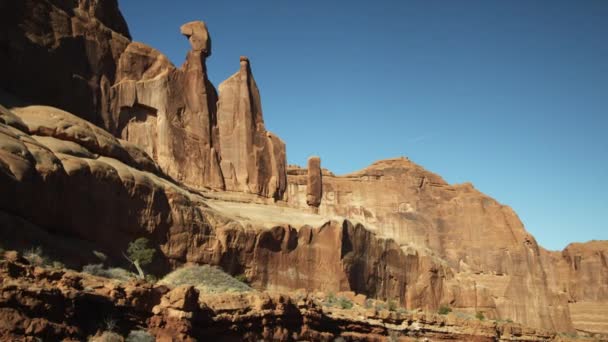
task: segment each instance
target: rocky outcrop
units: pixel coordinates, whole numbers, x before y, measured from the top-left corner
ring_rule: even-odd
[[[562,293],[568,298],[573,324],[576,330],[594,332],[608,332],[608,241],[592,241],[585,243],[575,243],[568,245],[562,252],[542,251],[543,260],[547,267],[548,282],[553,291]]]
[[[322,197],[322,183],[321,162],[319,157],[313,156],[308,159],[307,176],[307,184],[306,203],[310,206],[315,207],[319,207]]]
[[[363,170],[344,176],[323,176],[323,200],[319,207],[319,214],[330,216],[334,215],[346,217],[361,223],[381,237],[393,239],[400,247],[429,257],[454,272],[455,276],[443,284],[443,291],[436,292],[434,298],[425,298],[424,303],[444,304],[468,310],[485,312],[486,316],[513,320],[533,326],[554,329],[573,330],[566,296],[549,288],[540,249],[533,237],[525,231],[523,225],[512,210],[476,190],[469,184],[450,186],[442,178],[403,158],[380,161]],[[305,208],[307,199],[306,185],[307,177],[289,171],[287,200],[294,207]],[[409,302],[406,295],[404,305],[408,307],[417,307],[418,303]]]
[[[0,3],[0,67],[2,88],[36,103],[52,103],[77,115],[46,106],[27,106],[15,99],[1,101],[15,109],[0,108],[0,241],[20,249],[42,244],[73,268],[95,261],[92,250],[104,251],[112,263],[120,263],[128,243],[138,237],[147,236],[158,250],[150,271],[160,274],[187,262],[217,264],[233,274],[245,274],[256,288],[286,291],[301,288],[311,291],[353,291],[360,295],[395,301],[408,308],[434,311],[442,305],[470,315],[479,312],[492,319],[508,319],[538,328],[571,332],[575,329],[600,332],[607,330],[606,245],[602,242],[570,246],[562,252],[547,252],[527,233],[514,211],[476,190],[471,184],[453,185],[404,158],[380,161],[363,170],[339,178],[321,167],[318,159],[310,159],[308,169],[291,168],[286,179],[285,144],[264,129],[260,96],[248,59],[242,56],[239,71],[220,85],[220,96],[207,78],[206,59],[211,53],[211,40],[204,22],[190,22],[180,29],[192,45],[181,68],[174,67],[162,53],[142,43],[131,42],[115,1],[30,0]],[[153,312],[159,336],[179,331],[184,339],[199,334],[192,322],[201,317],[227,331],[234,326],[218,322],[192,304],[193,291],[166,296],[161,290]],[[376,325],[362,327],[350,320],[331,320],[328,324],[347,330],[354,325],[366,334],[387,333]],[[266,337],[293,332],[278,321],[260,326]],[[29,322],[14,312],[5,317],[12,322]],[[56,293],[44,298],[61,302]],[[70,304],[62,309],[73,317]],[[78,320],[68,329],[78,329]]]
[[[339,337],[349,341],[371,341],[420,339],[450,341],[472,340],[479,341],[547,341],[555,338],[554,334],[509,323],[484,322],[461,318],[454,315],[442,316],[418,312],[412,313],[370,309],[358,306],[348,309],[334,308],[320,305],[326,297],[295,293],[291,295],[259,293],[213,295],[202,295],[190,285],[174,288],[137,281],[123,283],[72,271],[31,266],[15,252],[5,252],[0,258],[0,340],[79,340],[92,336],[100,336],[107,328],[104,322],[112,321],[114,333],[125,336],[132,330],[145,330],[159,341],[236,340],[256,341],[261,339],[280,341],[303,340],[332,341]]]
[[[207,77],[205,60],[211,53],[211,45],[207,28],[203,22],[192,22],[182,26],[181,32],[188,37],[192,47],[183,66],[178,70],[159,52],[140,43],[131,43],[120,58],[117,81],[112,89],[117,126],[116,135],[144,147],[170,176],[192,187],[244,192],[277,199],[282,197],[286,185],[285,164],[285,145],[279,138],[265,130],[259,93],[247,59],[241,57],[241,70],[220,85],[221,95],[218,102],[217,92]]]
[[[121,56],[118,66],[116,83],[112,88],[113,106],[116,125],[114,134],[126,140],[143,147],[158,163],[164,172],[187,185],[198,188],[208,187],[216,189],[224,189],[224,183],[219,164],[217,133],[214,129],[217,95],[215,89],[207,77],[205,61],[210,52],[210,43],[206,27],[203,22],[192,22],[182,26],[181,32],[188,37],[192,47],[182,68],[178,69],[173,66],[166,57],[159,52],[141,43],[131,43]]]
[[[93,1],[85,0],[21,0],[19,1],[1,1],[0,6],[0,76],[0,88],[10,92],[34,103],[50,105],[65,109],[99,126],[109,129],[113,126],[113,119],[110,114],[110,103],[109,90],[115,79],[116,61],[130,42],[130,36],[126,23],[119,10],[116,0]]]
[[[250,63],[247,57],[241,57],[239,71],[220,84],[219,88],[220,92],[217,116],[221,156],[221,166],[225,179],[227,190],[260,194],[266,197],[278,199],[282,198],[286,185],[286,167],[285,144],[276,136],[265,130],[262,112],[260,94],[252,74]]]

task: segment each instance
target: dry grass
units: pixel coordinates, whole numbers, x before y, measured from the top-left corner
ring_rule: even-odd
[[[160,280],[159,283],[171,286],[190,285],[194,286],[203,293],[245,292],[252,291],[252,288],[221,270],[220,268],[207,265],[193,265],[180,268],[170,273]]]

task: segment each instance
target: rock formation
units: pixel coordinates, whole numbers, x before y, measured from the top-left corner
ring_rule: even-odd
[[[221,166],[225,179],[227,190],[247,192],[261,195],[272,198],[281,199],[286,186],[286,168],[285,145],[279,138],[265,130],[259,92],[252,74],[248,58],[241,56],[240,61],[240,70],[225,81],[220,84],[220,92],[217,117],[222,160]]]
[[[21,0],[0,2],[0,76],[0,87],[23,98],[38,104],[46,104],[62,108],[108,130],[114,125],[113,120],[110,114],[110,103],[109,90],[115,79],[116,65],[120,55],[131,41],[127,25],[119,10],[116,0],[95,1],[83,0]]]
[[[115,332],[126,336],[130,331],[144,328],[159,341],[242,340],[250,341],[263,340],[285,341],[298,340],[332,341],[339,337],[347,340],[368,341],[384,340],[386,336],[399,337],[404,340],[417,339],[422,336],[445,341],[473,340],[478,341],[551,341],[556,335],[550,332],[532,329],[511,323],[484,322],[468,320],[452,315],[444,316],[422,313],[393,312],[360,307],[347,310],[321,306],[320,302],[327,298],[302,293],[284,294],[253,293],[216,295],[203,295],[191,286],[169,288],[163,285],[153,285],[140,281],[121,283],[83,273],[71,271],[45,269],[30,265],[14,251],[4,253],[8,260],[0,260],[0,278],[7,281],[0,284],[0,339],[5,340],[79,340],[98,334],[100,322],[113,318]]]
[[[217,131],[214,127],[217,96],[214,86],[207,80],[205,60],[210,53],[210,42],[205,24],[199,21],[183,25],[181,31],[189,39],[192,49],[188,54],[184,65],[179,69],[175,68],[163,54],[143,44],[134,42],[129,45],[121,56],[118,65],[116,83],[112,88],[114,116],[117,123],[114,133],[126,140],[145,147],[147,152],[156,160],[163,171],[175,179],[195,188],[209,187],[215,189],[224,189],[224,183],[219,164]]]
[[[306,203],[310,206],[315,207],[319,207],[322,197],[322,183],[321,162],[319,157],[313,156],[308,159],[307,178],[307,184]]]
[[[232,274],[245,274],[253,286],[261,290],[351,291],[361,296],[396,302],[411,310],[435,311],[442,305],[464,314],[482,313],[489,319],[509,319],[529,326],[556,331],[608,332],[608,246],[604,241],[570,245],[562,252],[545,251],[526,230],[512,209],[477,191],[471,184],[451,185],[438,176],[403,158],[380,161],[363,170],[339,178],[321,167],[319,158],[310,158],[307,169],[286,167],[285,144],[264,128],[260,96],[248,59],[242,56],[239,71],[220,85],[219,96],[207,77],[206,59],[211,53],[211,40],[204,22],[191,22],[180,27],[192,46],[181,69],[174,67],[162,53],[142,43],[131,42],[115,1],[27,0],[0,3],[0,57],[1,87],[17,97],[0,96],[0,116],[0,242],[20,251],[40,244],[70,267],[77,269],[96,260],[92,250],[104,251],[112,263],[121,264],[128,242],[145,235],[158,251],[150,270],[159,275],[186,263],[216,264]],[[19,326],[17,332],[37,331],[36,336],[76,336],[89,328],[77,321],[54,322],[61,312],[73,318],[75,298],[99,300],[111,307],[119,302],[136,317],[148,317],[147,326],[161,336],[178,332],[185,338],[202,334],[196,327],[199,318],[223,331],[234,329],[225,319],[197,305],[179,306],[197,296],[190,290],[169,294],[168,289],[136,288],[135,292],[155,299],[152,307],[138,308],[134,297],[115,297],[127,289],[112,289],[93,299],[80,289],[58,283],[67,273],[52,275],[35,278],[43,284],[62,287],[63,292],[31,291],[33,279],[25,289],[2,285],[3,298],[35,298],[0,305],[0,315]],[[244,299],[237,305],[271,307],[276,321],[234,314],[263,332],[252,337],[303,333],[281,323],[294,318],[285,312],[301,312],[294,324],[307,326],[314,337],[335,337],[338,331],[387,335],[386,323],[410,329],[414,318],[384,320],[379,324],[341,318],[325,318],[324,313],[307,306],[306,313],[283,296],[272,300]],[[60,304],[48,318],[27,316],[36,310],[23,308],[45,298]],[[497,325],[471,327],[486,337],[497,339]],[[8,270],[23,269],[15,279],[42,271],[4,264]],[[425,318],[419,323],[434,331],[452,323],[441,321],[439,327]],[[8,334],[4,325],[0,325],[0,337]]]
[[[513,211],[474,189],[470,184],[450,186],[442,178],[401,157],[378,162],[361,171],[341,177],[323,176],[323,198],[318,213],[327,216],[344,216],[360,222],[379,236],[392,239],[404,250],[430,257],[438,265],[444,265],[455,274],[447,273],[435,276],[446,279],[430,296],[421,301],[414,300],[419,286],[428,287],[429,281],[418,284],[405,281],[403,304],[408,307],[418,307],[420,302],[442,304],[484,312],[486,316],[508,318],[534,326],[551,328],[572,329],[566,297],[549,289],[545,272],[546,265],[541,261],[541,250],[532,236],[528,234]],[[291,170],[288,174],[288,200],[292,206],[304,208],[308,195],[302,189],[309,179]]]

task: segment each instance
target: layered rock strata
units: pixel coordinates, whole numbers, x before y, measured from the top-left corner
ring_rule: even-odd
[[[104,329],[102,322],[112,319],[115,333],[125,336],[132,330],[145,330],[159,341],[234,340],[256,341],[261,339],[279,341],[305,340],[332,341],[339,337],[349,341],[415,340],[419,339],[449,341],[473,340],[478,341],[548,341],[554,338],[555,334],[507,323],[483,322],[460,318],[454,315],[442,316],[419,313],[393,312],[355,307],[347,310],[320,306],[323,298],[302,294],[274,294],[254,293],[218,295],[202,295],[190,285],[173,288],[141,282],[123,283],[72,271],[48,269],[31,266],[14,251],[0,254],[0,340],[79,340],[92,336],[101,336]]]
[[[572,330],[567,297],[561,292],[552,290],[547,284],[546,265],[542,259],[542,250],[511,209],[474,189],[470,184],[450,186],[440,177],[403,158],[379,161],[364,170],[343,176],[323,176],[323,200],[318,208],[321,215],[346,217],[361,223],[381,237],[393,239],[401,249],[430,257],[436,264],[453,271],[454,277],[445,281],[442,287],[433,298],[426,298],[425,302],[484,312],[488,317],[507,318],[534,326],[556,329]],[[296,168],[288,171],[288,201],[293,207],[304,208],[307,198],[307,177]],[[408,307],[418,307],[418,303],[402,295],[403,304]],[[407,283],[405,292],[416,293],[416,285]]]
[[[117,65],[120,56],[130,42],[130,34],[126,23],[118,8],[117,0],[92,1],[86,0],[22,0],[0,2],[0,76],[0,87],[34,103],[50,105],[65,109],[109,131],[114,125],[110,107],[110,87],[114,83]]]

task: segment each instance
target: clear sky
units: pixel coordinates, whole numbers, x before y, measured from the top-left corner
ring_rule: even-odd
[[[261,93],[266,127],[286,141],[288,163],[304,165],[308,156],[321,155],[323,165],[338,174],[356,171],[379,159],[405,156],[452,183],[472,182],[477,188],[516,210],[526,227],[547,249],[563,249],[569,242],[608,238],[608,17],[608,0],[538,1],[413,1],[223,0],[207,1],[121,0],[120,5],[134,40],[149,44],[166,54],[177,66],[182,64],[190,45],[179,33],[179,25],[192,20],[206,20],[212,37],[212,54],[207,63],[211,81],[216,85],[238,70],[240,54],[248,56]]]

